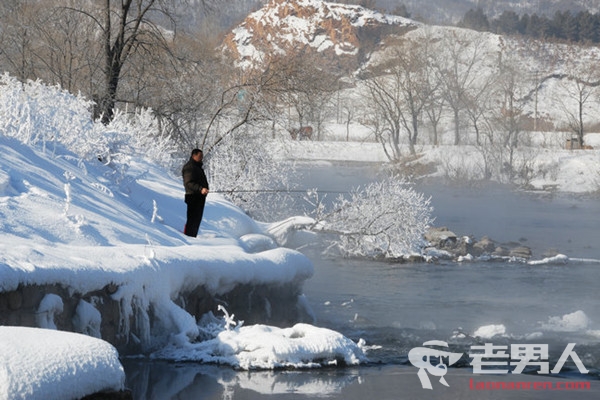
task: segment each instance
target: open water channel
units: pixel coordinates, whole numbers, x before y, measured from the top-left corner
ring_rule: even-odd
[[[534,259],[541,259],[552,249],[569,257],[568,264],[530,265],[518,262],[425,263],[397,264],[325,257],[317,249],[305,250],[315,264],[315,275],[305,284],[304,291],[317,319],[316,325],[337,330],[355,341],[361,338],[378,347],[368,353],[371,363],[359,367],[322,369],[303,371],[273,371],[241,372],[219,366],[124,360],[128,383],[136,399],[439,399],[596,399],[600,397],[600,262],[600,219],[600,198],[592,196],[548,195],[515,192],[499,186],[473,188],[428,183],[417,185],[416,189],[432,197],[436,226],[446,226],[458,235],[488,236],[498,242],[518,241],[532,249]],[[570,343],[589,373],[582,374],[571,356],[557,374],[537,374],[537,367],[520,374],[513,373],[515,366],[506,362],[507,374],[476,374],[467,353],[485,343],[503,347],[509,355],[513,346],[545,345],[549,352],[537,361],[548,361],[551,370]],[[376,166],[320,163],[302,167],[304,186],[334,192],[348,190],[376,178],[378,172]],[[410,350],[432,340],[447,342],[449,351],[465,355],[444,377],[448,386],[442,385],[437,377],[429,375],[433,389],[423,389],[415,367],[407,360]]]

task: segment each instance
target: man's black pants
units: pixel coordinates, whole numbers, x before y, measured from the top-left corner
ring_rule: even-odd
[[[196,237],[198,233],[200,225],[203,215],[204,208],[205,206],[206,196],[199,194],[193,194],[189,195],[185,194],[185,202],[187,205],[187,219],[185,227],[184,232],[187,236]]]

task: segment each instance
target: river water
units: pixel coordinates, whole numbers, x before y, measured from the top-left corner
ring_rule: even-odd
[[[515,192],[500,186],[466,187],[424,183],[415,188],[431,197],[436,226],[445,226],[460,235],[487,236],[499,242],[517,241],[532,248],[534,259],[542,259],[550,250],[567,255],[571,261],[566,264],[530,265],[512,262],[433,263],[399,264],[325,257],[316,249],[305,249],[315,266],[315,275],[304,285],[304,291],[317,318],[316,324],[339,331],[353,340],[364,339],[368,345],[379,346],[368,353],[371,363],[360,367],[294,371],[239,372],[217,366],[124,360],[128,383],[136,399],[303,399],[317,398],[348,399],[454,398],[477,399],[563,398],[592,399],[600,396],[598,373],[600,366],[600,264],[592,260],[600,259],[600,199],[592,196],[546,195]],[[534,344],[548,345],[550,370],[569,343],[576,343],[574,350],[591,373],[582,375],[571,357],[558,374],[514,373],[487,375],[475,374],[466,356],[444,376],[449,386],[443,386],[432,376],[432,390],[422,388],[417,371],[408,360],[409,350],[431,340],[445,341],[452,352],[469,353],[473,346],[485,343],[507,347]],[[374,166],[320,163],[302,167],[301,184],[333,193],[354,188],[376,178],[379,170]],[[487,382],[546,384],[545,389],[511,390],[476,389]],[[570,395],[559,388],[572,389],[579,384],[590,386]]]

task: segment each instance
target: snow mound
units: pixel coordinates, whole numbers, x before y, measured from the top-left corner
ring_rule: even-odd
[[[321,328],[306,324],[300,323],[288,328],[281,328],[263,325],[255,325],[222,330],[214,338],[196,343],[185,342],[173,344],[153,354],[153,358],[177,361],[191,361],[229,365],[243,370],[289,368],[311,368],[335,365],[357,365],[367,360],[364,350],[364,342],[356,343],[337,332],[325,328]]]
[[[541,323],[541,328],[548,331],[561,332],[577,332],[586,330],[590,325],[591,321],[587,315],[581,310],[579,310],[572,313],[566,314],[562,316],[553,316],[549,317],[547,322]]]
[[[22,399],[32,400],[61,399],[72,399],[79,398],[102,391],[119,391],[124,389],[125,374],[114,347],[106,342],[85,335],[44,329],[1,326],[0,331],[0,397],[13,400]]]
[[[490,324],[492,325],[481,326],[474,332],[473,336],[478,337],[485,339],[489,339],[498,336],[504,336],[506,333],[506,327],[502,324]]]
[[[567,264],[569,260],[568,256],[562,254],[558,254],[558,255],[550,257],[547,257],[543,259],[539,260],[533,260],[528,262],[529,265],[562,265]]]
[[[277,244],[271,237],[259,234],[248,234],[240,237],[240,244],[247,252],[251,253],[255,253],[270,250],[276,248]]]
[[[63,312],[64,306],[62,299],[56,294],[48,293],[50,294],[46,294],[40,303],[36,314],[36,318],[37,326],[41,328],[57,330],[54,320],[55,315],[59,314]]]

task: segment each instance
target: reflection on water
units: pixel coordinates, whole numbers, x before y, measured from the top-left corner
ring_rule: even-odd
[[[590,376],[583,376],[567,366],[560,377],[565,381],[592,379],[590,391],[576,393],[578,399],[598,398],[600,391],[598,372],[600,365],[600,310],[597,286],[600,281],[600,265],[581,263],[561,265],[530,265],[501,262],[492,263],[396,264],[355,260],[330,259],[313,250],[309,255],[315,264],[315,276],[305,284],[305,294],[317,317],[317,325],[334,329],[354,340],[365,339],[368,345],[380,345],[380,349],[369,353],[372,364],[358,368],[299,371],[267,371],[239,372],[227,367],[124,360],[128,383],[136,399],[255,399],[278,398],[302,399],[319,398],[347,399],[452,398],[476,399],[567,398],[561,391],[473,391],[468,384],[475,376],[463,361],[462,368],[451,368],[446,379],[451,387],[434,386],[433,390],[422,390],[415,370],[407,361],[408,351],[428,340],[443,340],[454,346],[453,351],[467,352],[472,344],[488,342],[500,345],[543,343],[550,346],[550,360],[555,361],[568,343],[577,343],[576,351],[586,366],[592,370]],[[571,257],[600,259],[600,202],[593,198],[565,196],[543,196],[517,193],[495,186],[479,189],[450,187],[422,184],[416,188],[431,196],[437,226],[446,226],[459,235],[487,236],[499,242],[519,241],[532,248],[534,257],[541,258],[545,251],[552,248]],[[357,187],[374,178],[376,169],[364,171],[354,166],[313,165],[306,169],[301,186],[341,190]],[[507,374],[489,380],[559,381],[553,376]],[[474,337],[476,331],[502,333],[490,338]]]
[[[360,382],[361,370],[352,368],[344,369],[322,369],[307,371],[292,370],[270,371],[237,372],[228,367],[195,364],[191,363],[180,364],[134,359],[124,359],[123,363],[128,373],[128,386],[134,393],[136,399],[202,399],[255,398],[262,395],[286,395],[293,394],[304,398],[327,397],[340,395],[345,387]]]
[[[134,369],[140,373],[129,378],[130,387],[134,388],[134,399],[254,400],[275,399],[333,399],[356,400],[374,399],[381,400],[416,399],[552,399],[576,398],[582,400],[599,399],[600,387],[597,382],[578,377],[572,380],[532,374],[475,375],[467,368],[451,368],[445,376],[448,387],[442,385],[434,379],[431,390],[422,389],[415,368],[396,365],[368,366],[355,369],[347,369],[303,371],[235,372],[227,368],[214,366],[151,364],[140,361],[126,360],[124,364],[127,371]],[[512,382],[532,385],[537,382],[545,385],[546,390],[502,390],[502,385]],[[565,381],[590,386],[583,389],[567,393],[556,388],[565,387]],[[487,382],[497,389],[477,389],[477,384],[481,385]]]

